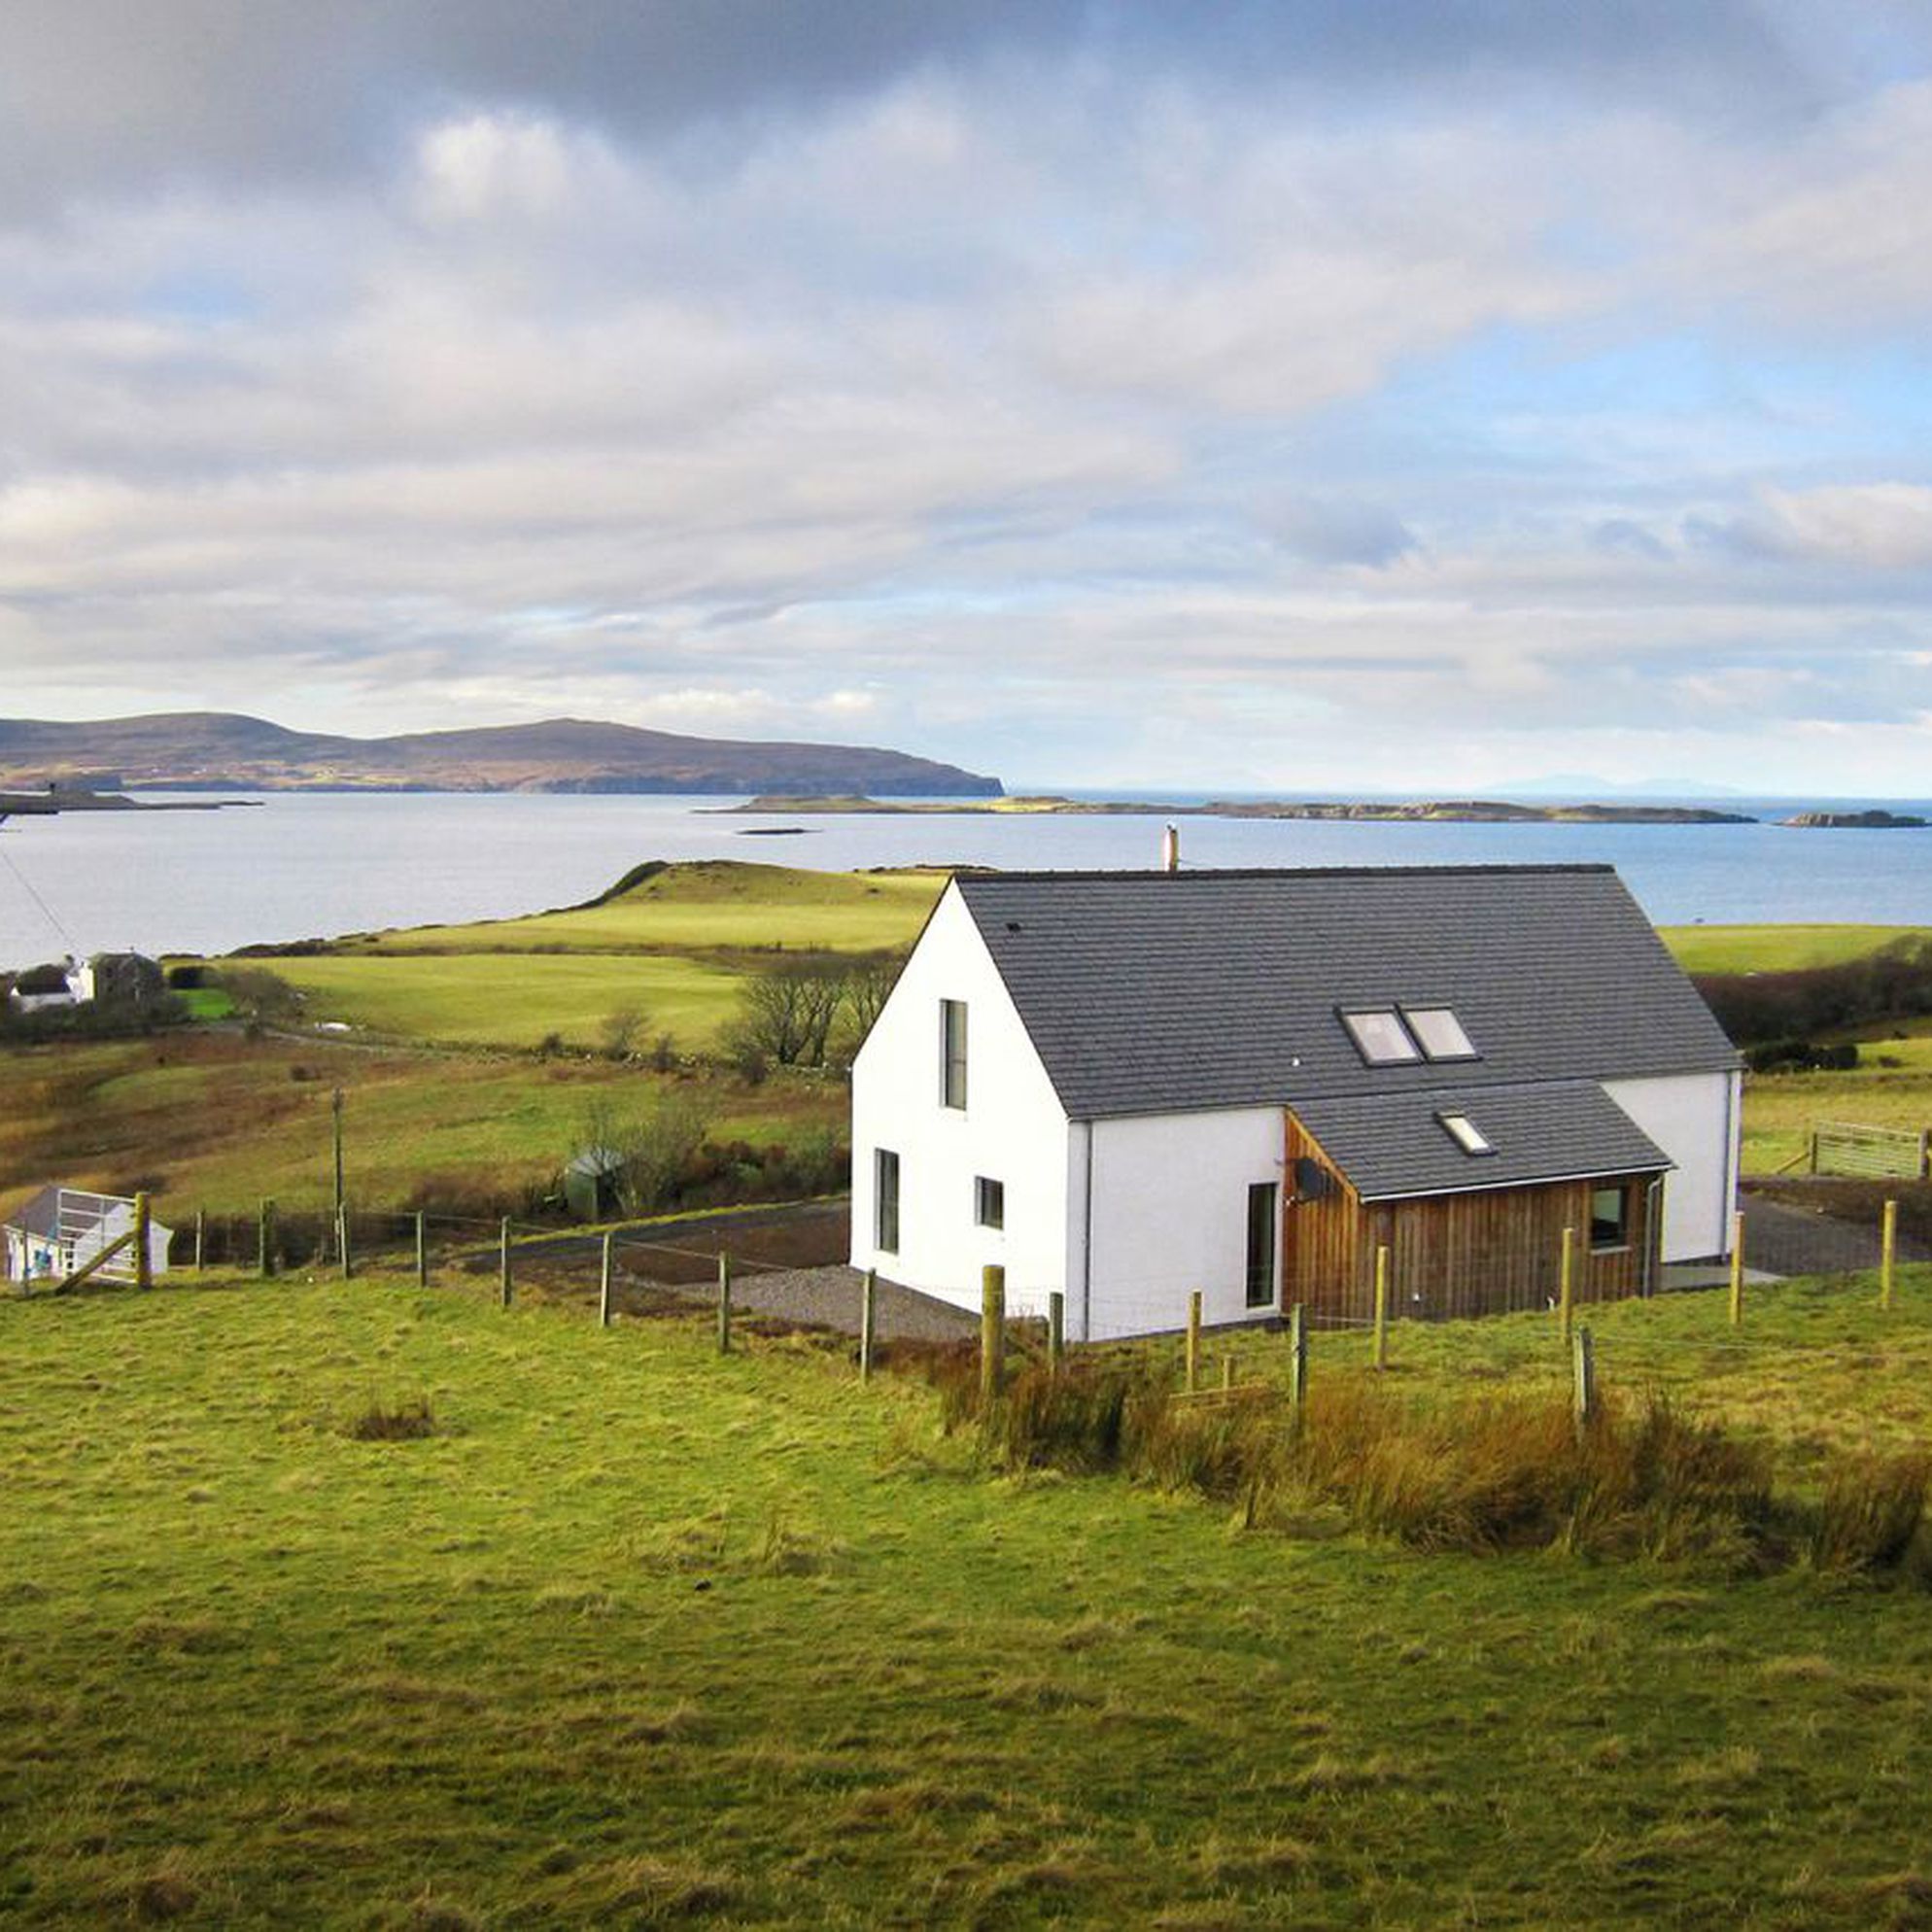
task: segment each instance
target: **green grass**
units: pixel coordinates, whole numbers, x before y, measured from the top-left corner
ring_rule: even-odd
[[[606,1019],[627,1007],[643,1013],[642,1043],[669,1031],[681,1052],[705,1052],[736,1010],[742,977],[721,967],[673,955],[481,953],[457,955],[305,957],[274,960],[272,971],[305,995],[305,1023],[335,1021],[391,1038],[508,1048],[533,1048],[554,1033],[570,1046],[596,1047]]]
[[[1932,1888],[1932,1631],[1923,1598],[1791,1575],[1765,1582],[1556,1558],[1415,1556],[1382,1544],[1230,1533],[1224,1511],[1105,1479],[988,1480],[962,1440],[938,1437],[928,1392],[888,1378],[860,1390],[841,1350],[779,1339],[718,1359],[700,1321],[593,1327],[578,1314],[376,1283],[192,1289],[0,1305],[0,1916],[22,1925],[790,1924],[1902,1925],[1922,1922]],[[1881,1409],[1917,1370],[1876,1342],[1864,1401]],[[1324,1337],[1315,1373],[1342,1372]]]
[[[1854,924],[1763,924],[1759,925],[1691,925],[1659,928],[1662,938],[1681,966],[1694,975],[1784,971],[1837,964],[1868,955],[1902,938],[1927,936],[1932,927]]]

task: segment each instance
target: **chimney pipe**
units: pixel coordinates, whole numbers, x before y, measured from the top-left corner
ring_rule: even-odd
[[[1177,873],[1180,868],[1180,841],[1178,828],[1170,821],[1164,828],[1161,841],[1161,870],[1168,873]]]

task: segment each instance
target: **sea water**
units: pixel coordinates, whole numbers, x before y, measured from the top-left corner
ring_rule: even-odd
[[[1151,867],[1157,863],[1161,815],[1066,816],[1006,814],[753,816],[721,811],[719,798],[278,793],[241,810],[96,813],[12,819],[0,826],[0,968],[13,969],[70,951],[221,952],[247,944],[522,914],[589,899],[640,861],[730,858],[832,870],[928,863],[1036,869]],[[1721,807],[1764,821],[1736,826],[1342,822],[1181,818],[1182,856],[1188,868],[1599,862],[1613,864],[1657,923],[1831,921],[1932,924],[1932,831],[1797,830],[1772,822],[1821,801],[1724,801]],[[1932,803],[1884,802],[1892,811],[1932,817]],[[1829,801],[1830,810],[1857,810],[1861,801]]]

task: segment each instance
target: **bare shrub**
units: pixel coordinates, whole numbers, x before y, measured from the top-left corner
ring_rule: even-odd
[[[763,972],[748,982],[741,994],[739,1013],[723,1035],[727,1051],[741,1069],[752,1052],[778,1066],[824,1066],[831,1031],[845,1003],[846,972],[841,963],[820,958],[790,961]]]
[[[621,1062],[632,1058],[638,1039],[646,1023],[646,1016],[639,1006],[629,1004],[614,1010],[600,1024],[598,1038],[600,1051],[608,1059]]]

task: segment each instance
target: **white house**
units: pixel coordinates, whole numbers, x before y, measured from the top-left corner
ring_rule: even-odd
[[[1430,1316],[1545,1304],[1570,1240],[1580,1298],[1648,1292],[1660,1263],[1724,1254],[1737,1180],[1739,1056],[1608,866],[960,875],[944,892],[852,1069],[852,1262],[947,1300],[977,1307],[983,1264],[1005,1267],[1010,1309],[1038,1313],[1060,1291],[1070,1337],[1095,1339],[1178,1327],[1196,1288],[1210,1323],[1267,1318],[1299,1301],[1319,1320],[1358,1320],[1368,1308],[1377,1248],[1388,1249],[1395,1312]]]
[[[17,1012],[27,1013],[89,1004],[95,997],[95,975],[92,963],[77,961],[71,957],[62,963],[37,966],[19,974],[10,990],[8,999]]]

